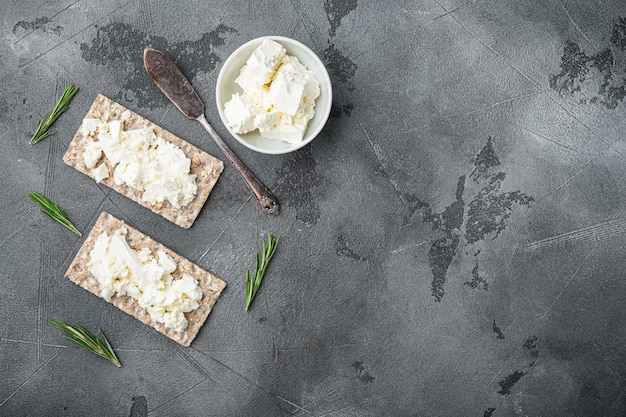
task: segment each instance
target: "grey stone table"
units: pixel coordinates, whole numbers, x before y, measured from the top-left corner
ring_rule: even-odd
[[[626,416],[626,211],[626,2],[590,0],[255,1],[75,0],[43,1],[4,0],[0,6],[2,21],[0,49],[0,214],[0,416],[318,416]],[[193,228],[185,231],[63,164],[62,156],[97,92],[107,95],[223,160],[223,156],[199,125],[186,120],[149,81],[142,68],[142,50],[149,46],[165,51],[179,63],[207,104],[207,117],[234,150],[282,200],[283,210],[277,218],[262,213],[229,163]],[[30,191],[40,192],[59,204],[82,232],[88,232],[101,211],[110,212],[227,281],[228,286],[192,346],[184,348],[62,277],[83,240],[44,218],[27,196]],[[217,73],[229,53],[247,40],[269,34],[289,36],[309,45],[327,65],[335,90],[333,114],[319,138],[297,153],[277,156],[257,154],[237,144],[220,122],[213,98]],[[47,320],[62,320],[105,331],[124,365],[119,369],[66,340]],[[244,311],[244,278],[267,231],[284,237],[251,311]],[[70,81],[81,87],[70,108],[53,127],[54,135],[36,145],[28,145],[31,131]]]

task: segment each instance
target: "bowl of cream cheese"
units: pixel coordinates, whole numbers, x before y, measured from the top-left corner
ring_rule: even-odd
[[[297,150],[311,142],[320,132],[328,120],[332,104],[332,85],[326,68],[317,55],[305,45],[293,39],[280,36],[265,36],[248,41],[233,52],[224,63],[218,76],[216,87],[216,102],[219,114],[224,124],[233,137],[245,146],[258,152],[269,154],[283,154]]]

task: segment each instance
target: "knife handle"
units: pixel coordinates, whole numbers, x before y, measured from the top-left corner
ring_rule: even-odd
[[[204,114],[202,114],[196,119],[208,132],[218,146],[231,162],[242,177],[248,187],[252,192],[256,198],[264,212],[274,215],[278,215],[280,211],[280,205],[277,199],[267,188],[244,164],[225,143],[208,122]]]

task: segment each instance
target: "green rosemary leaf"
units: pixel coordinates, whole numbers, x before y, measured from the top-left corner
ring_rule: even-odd
[[[63,337],[87,349],[91,352],[99,356],[112,362],[115,366],[120,367],[122,366],[110,343],[100,328],[99,332],[104,342],[93,335],[84,328],[76,324],[72,326],[64,322],[59,322],[52,320],[48,321],[59,329],[71,335],[72,337],[65,336]]]
[[[256,261],[255,272],[253,276],[249,271],[246,271],[245,281],[246,301],[245,309],[248,310],[262,282],[270,261],[276,251],[281,236],[274,237],[271,233],[268,233],[267,242],[262,241],[262,248],[261,255],[256,254]]]
[[[65,90],[59,98],[51,112],[44,114],[43,118],[39,121],[36,129],[29,143],[33,144],[37,143],[53,134],[49,129],[52,125],[60,116],[63,112],[67,110],[72,99],[79,89],[77,86],[76,88],[72,82]]]
[[[33,192],[29,193],[29,195],[32,200],[39,204],[42,213],[49,218],[54,221],[62,225],[79,236],[82,236],[82,234],[73,224],[67,217],[63,211],[55,204],[40,194]]]
[[[110,352],[114,363],[120,365],[117,367],[121,367],[121,363],[118,358],[113,349],[110,343],[100,328],[99,332],[102,338],[106,344],[106,346],[103,346],[103,349]]]

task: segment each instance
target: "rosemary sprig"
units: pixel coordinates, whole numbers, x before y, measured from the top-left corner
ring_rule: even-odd
[[[60,116],[65,110],[67,110],[72,99],[79,89],[78,87],[75,87],[73,83],[70,83],[56,103],[52,111],[48,113],[46,113],[38,123],[36,130],[29,143],[34,144],[53,134],[53,133],[48,130],[51,126]]]
[[[262,240],[262,254],[260,262],[259,259],[259,253],[256,254],[256,271],[254,276],[248,271],[246,271],[245,283],[246,303],[246,311],[248,310],[260,286],[270,261],[275,252],[280,239],[280,235],[275,238],[269,232],[268,234],[267,243]]]
[[[115,366],[120,367],[122,366],[112,347],[103,332],[99,328],[99,333],[103,340],[99,339],[82,327],[76,324],[72,326],[64,322],[59,322],[52,320],[48,320],[54,325],[61,330],[71,335],[72,337],[63,336],[65,338],[74,342],[84,347],[93,353],[112,362]]]
[[[42,213],[54,221],[62,225],[79,236],[82,236],[82,234],[73,224],[67,217],[63,211],[55,204],[40,194],[33,192],[29,193],[29,195],[32,200],[39,204]]]

